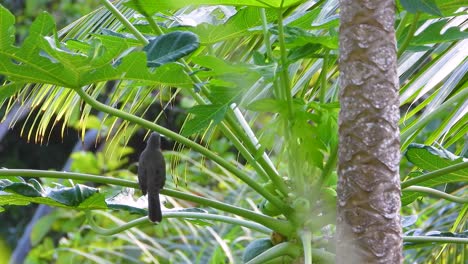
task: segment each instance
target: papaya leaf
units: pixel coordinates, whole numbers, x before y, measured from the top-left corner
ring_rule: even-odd
[[[210,85],[210,99],[213,103],[217,104],[221,104],[228,105],[234,102],[238,103],[241,99],[243,93],[245,89],[243,89],[240,87],[236,87],[218,86]]]
[[[144,200],[146,201],[140,203],[140,200],[136,201],[135,200],[133,196],[133,192],[130,192],[126,190],[128,189],[123,189],[123,191],[121,191],[115,195],[107,199],[106,198],[106,203],[109,209],[126,211],[130,213],[131,214],[146,215],[148,214],[147,210],[141,208],[142,204],[146,206],[148,200]]]
[[[0,180],[0,190],[5,191],[3,192],[17,193],[25,196],[32,197],[40,197],[43,195],[42,194],[40,189],[36,189],[34,185],[29,183],[21,182],[13,182],[9,180],[3,179],[4,180]]]
[[[441,33],[443,29],[449,21],[448,19],[444,19],[434,23],[430,25],[421,33],[414,37],[411,44],[418,45],[430,44],[435,43],[441,43],[455,41],[464,39],[468,38],[468,32],[461,31],[460,27],[451,27],[445,30],[444,33]]]
[[[264,112],[279,113],[285,111],[287,108],[287,102],[276,99],[268,98],[263,98],[265,99],[261,99],[257,100],[246,106],[247,111],[248,110],[260,112]]]
[[[81,209],[105,209],[106,207],[104,199],[104,195],[99,193],[98,189],[78,184],[73,187],[42,188],[37,181],[35,183],[17,182],[13,182],[9,180],[3,179],[0,182],[0,195],[0,206],[7,205],[26,205],[32,202],[42,204],[59,207],[73,207]]]
[[[175,31],[170,33],[154,37],[149,40],[149,44],[145,46],[143,50],[147,53],[147,62],[149,67],[157,67],[169,62],[173,62],[191,53],[196,50],[199,46],[199,41],[198,36],[193,33],[189,32]]]
[[[221,59],[214,56],[204,55],[206,56],[199,56],[192,58],[193,62],[201,66],[210,70],[205,71],[201,71],[196,74],[202,77],[214,77],[221,76],[227,74],[234,74],[232,73],[241,74],[249,74],[250,68],[245,64],[240,64],[234,65]]]
[[[216,25],[205,23],[200,24],[194,27],[188,26],[182,26],[184,30],[190,31],[198,35],[200,39],[200,43],[203,45],[208,45],[227,40],[244,36],[250,36],[254,34],[262,34],[260,8],[244,8],[239,10],[236,14],[231,17],[223,24]],[[277,14],[274,10],[266,9],[266,21],[271,22],[277,18]]]
[[[53,18],[48,13],[42,13],[32,24],[29,36],[25,40],[21,47],[15,47],[14,42],[14,18],[8,10],[0,6],[0,35],[3,36],[0,41],[0,74],[4,74],[11,82],[3,92],[6,96],[17,90],[21,83],[45,83],[70,88],[77,88],[97,82],[121,79],[127,79],[145,83],[152,85],[156,84],[179,87],[192,88],[192,83],[189,77],[183,70],[183,66],[173,63],[166,64],[153,71],[149,71],[145,52],[139,51],[129,52],[135,48],[136,42],[131,39],[108,35],[96,36],[88,43],[70,41],[70,47],[65,43],[59,42],[55,36],[55,26]]]
[[[139,12],[143,12],[147,14],[152,15],[158,12],[164,12],[168,10],[173,10],[192,5],[198,6],[201,5],[222,5],[243,6],[247,6],[267,8],[285,8],[293,6],[303,2],[303,0],[180,0],[176,1],[170,0],[129,0],[123,4]]]
[[[442,16],[442,14],[437,5],[435,1],[436,0],[400,0],[400,2],[404,9],[411,13],[422,12],[423,12],[437,16]]]
[[[413,143],[409,145],[405,155],[410,162],[422,169],[426,171],[432,171],[440,169],[463,162],[464,158],[456,155],[444,149],[440,148],[440,149],[430,146],[418,144]],[[448,181],[456,180],[457,181],[468,181],[468,169],[465,169],[454,172],[442,177],[446,177],[439,183],[445,183]],[[448,178],[452,176],[452,179]]]
[[[323,35],[316,35],[300,28],[296,27],[285,27],[285,39],[287,48],[295,48],[302,47],[308,44],[316,44],[320,45],[329,49],[334,49],[334,50],[338,49],[338,36]],[[278,34],[277,29],[271,29],[272,33]]]
[[[431,172],[464,162],[463,157],[459,157],[444,149],[440,149],[430,146],[429,146],[414,143],[409,145],[405,154],[406,158],[416,166],[428,172]],[[464,182],[468,181],[468,169],[462,169],[454,172],[418,183],[419,186],[430,187],[453,182]],[[419,197],[427,196],[422,193],[402,190],[402,205],[408,205]],[[408,175],[409,179],[424,175],[424,172],[418,171],[420,172],[414,172]]]
[[[193,134],[198,133],[209,127],[212,122],[215,126],[222,121],[227,110],[229,106],[218,104],[213,104],[209,105],[199,105],[195,106],[187,111],[195,116],[186,122],[183,127],[181,133],[184,136],[188,136]]]
[[[112,202],[107,202],[107,205],[109,209],[117,210],[126,211],[132,214],[142,215],[143,216],[148,214],[147,210],[133,206],[125,204],[114,203]]]

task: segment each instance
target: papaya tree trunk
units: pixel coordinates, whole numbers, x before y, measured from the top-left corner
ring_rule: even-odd
[[[402,263],[402,234],[400,220],[400,204],[401,196],[399,172],[400,147],[398,122],[399,116],[397,61],[394,26],[395,6],[394,0],[340,0],[340,69],[341,73],[340,80],[341,88],[340,95],[341,109],[339,119],[339,145],[337,225],[337,263]]]

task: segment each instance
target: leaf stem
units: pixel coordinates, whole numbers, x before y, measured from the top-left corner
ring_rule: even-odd
[[[328,158],[323,170],[322,171],[320,179],[320,183],[319,188],[323,183],[327,183],[333,171],[336,167],[338,156],[338,147],[337,145],[333,145],[331,144],[329,157]]]
[[[270,234],[271,230],[268,228],[255,222],[249,221],[227,216],[205,213],[183,212],[170,212],[172,211],[164,212],[163,210],[163,219],[174,218],[185,218],[205,220],[213,220],[219,222],[223,222],[235,225],[246,227],[253,230],[266,234]],[[90,225],[92,230],[98,234],[108,236],[116,234],[122,232],[131,228],[137,226],[144,224],[149,224],[151,223],[146,216],[133,220],[117,227],[108,229],[98,226],[94,220],[91,214],[91,210],[86,210],[86,216]]]
[[[453,165],[437,170],[428,173],[408,180],[401,183],[401,188],[404,189],[408,188],[410,186],[429,180],[460,170],[467,168],[468,168],[468,160],[467,162],[463,162]]]
[[[256,222],[265,226],[281,234],[288,235],[293,231],[293,228],[289,222],[284,220],[275,219],[271,217],[256,213],[249,210],[210,199],[183,192],[173,190],[165,188],[166,189],[161,190],[161,194],[193,202],[237,215]],[[32,177],[49,178],[68,179],[93,182],[97,183],[128,187],[130,188],[139,189],[139,187],[137,183],[133,181],[108,177],[79,173],[55,171],[34,170],[22,169],[0,169],[0,176],[12,177],[16,177],[18,176],[31,178]]]
[[[448,237],[428,236],[403,236],[403,240],[404,242],[425,243],[445,243],[464,244],[468,244],[468,238],[456,237]]]
[[[468,197],[459,197],[431,188],[420,186],[412,186],[405,188],[404,191],[408,191],[424,193],[428,194],[435,197],[440,198],[451,201],[457,203],[467,204],[468,202]]]
[[[281,73],[282,87],[284,91],[284,96],[287,98],[282,98],[283,100],[286,99],[288,106],[289,118],[292,120],[294,116],[293,110],[292,99],[288,68],[289,70],[289,64],[287,58],[285,42],[284,30],[283,21],[283,9],[278,9],[278,36],[280,49],[281,59]]]
[[[417,28],[418,24],[418,21],[421,13],[419,12],[417,12],[414,16],[414,17],[409,30],[407,32],[408,35],[406,37],[403,43],[400,47],[397,54],[397,57],[401,57],[401,56],[405,51],[409,45]]]
[[[325,48],[324,53],[325,53],[324,56],[322,66],[321,76],[320,97],[320,101],[323,105],[324,104],[326,100],[327,82],[328,65],[329,57],[329,50]]]
[[[296,243],[288,242],[284,242],[270,248],[254,258],[250,260],[247,264],[260,264],[265,263],[276,258],[281,257],[286,255],[291,257],[292,258],[296,258],[301,254],[300,252],[300,248]]]
[[[261,7],[260,12],[262,23],[262,27],[264,40],[267,57],[270,62],[272,61],[273,55],[271,47],[270,39],[270,35],[268,31],[268,23],[266,15],[266,12],[264,8],[262,8]]]
[[[138,29],[136,29],[133,25],[109,0],[101,0],[101,1],[106,8],[122,23],[126,26],[129,31],[141,42],[145,45],[149,43],[149,42]]]
[[[308,230],[303,230],[300,235],[300,236],[302,243],[304,255],[304,263],[313,263],[312,260],[312,253],[311,249],[312,235],[310,231]]]

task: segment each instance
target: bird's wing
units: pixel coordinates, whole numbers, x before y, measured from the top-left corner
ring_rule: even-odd
[[[147,191],[147,179],[148,175],[146,169],[147,167],[142,160],[139,161],[138,172],[138,181],[140,188],[141,192],[142,190],[143,195],[146,195]]]

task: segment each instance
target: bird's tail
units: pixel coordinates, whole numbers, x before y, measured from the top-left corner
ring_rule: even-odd
[[[148,215],[149,219],[153,222],[161,222],[162,218],[161,205],[160,206],[159,192],[158,192],[154,194],[152,193],[148,193],[148,209],[149,213]]]

